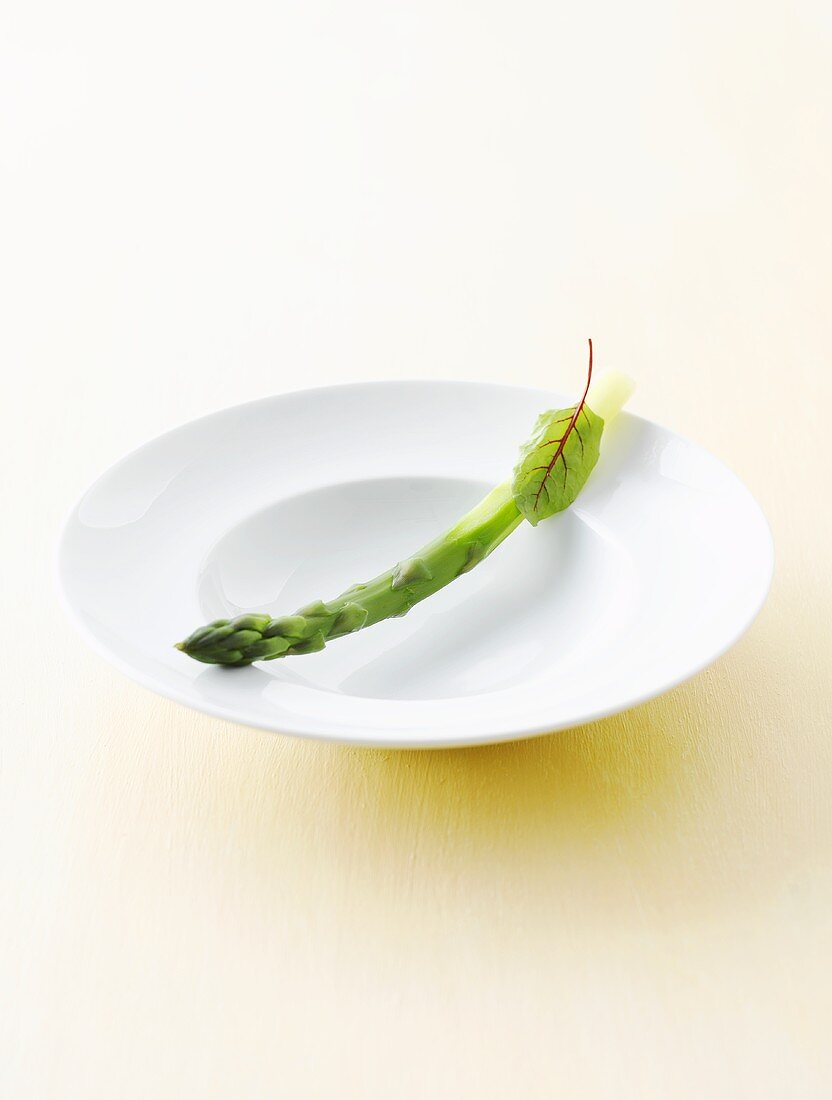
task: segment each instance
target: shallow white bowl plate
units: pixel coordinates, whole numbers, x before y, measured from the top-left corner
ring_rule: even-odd
[[[602,458],[575,506],[534,529],[525,523],[484,563],[402,617],[331,643],[323,652],[231,670],[197,664],[172,646],[203,622],[255,610],[281,615],[381,573],[451,524],[493,485],[507,477],[539,411],[569,405],[572,398],[539,390],[466,383],[396,382],[336,387],[278,396],[220,412],[166,434],[121,461],[94,484],[71,515],[59,551],[59,582],[72,615],[92,645],[135,681],[187,705],[235,721],[290,734],[386,746],[473,744],[553,731],[608,715],[657,695],[700,670],[740,637],[764,602],[774,565],[770,532],[758,505],[734,475],[702,449],[649,422],[624,413],[604,435]]]

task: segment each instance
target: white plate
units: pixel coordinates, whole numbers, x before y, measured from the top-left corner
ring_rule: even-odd
[[[705,667],[741,636],[764,602],[774,566],[771,536],[761,509],[738,479],[703,449],[649,422],[623,413],[604,434],[602,458],[575,506],[534,529],[525,523],[487,561],[402,617],[334,642],[321,652],[232,670],[197,664],[172,646],[202,622],[251,610],[285,613],[384,571],[455,521],[493,485],[507,477],[539,411],[570,404],[573,398],[539,390],[472,383],[392,382],[340,386],[273,397],[213,414],[170,432],[136,451],[104,474],[83,497],[67,523],[59,551],[59,581],[71,614],[92,646],[140,684],[212,715],[280,732],[373,745],[434,746],[484,743],[553,731],[609,715],[661,693]]]

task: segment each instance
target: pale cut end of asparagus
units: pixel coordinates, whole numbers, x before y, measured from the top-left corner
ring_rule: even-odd
[[[634,391],[635,383],[633,379],[623,372],[613,368],[607,370],[600,374],[592,384],[587,397],[587,403],[592,411],[604,420],[605,426],[619,413]]]

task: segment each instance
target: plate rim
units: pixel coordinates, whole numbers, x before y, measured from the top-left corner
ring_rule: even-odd
[[[644,704],[680,686],[720,659],[743,637],[760,613],[770,593],[776,561],[774,538],[768,518],[753,492],[725,462],[699,443],[652,420],[626,410],[620,416],[666,432],[707,455],[745,493],[761,519],[766,538],[767,575],[756,600],[723,645],[679,675],[650,690],[635,693],[621,702],[588,712],[576,721],[571,720],[480,728],[463,736],[443,735],[433,740],[380,731],[378,736],[367,738],[331,729],[325,732],[266,723],[256,717],[241,717],[239,712],[161,685],[114,651],[92,632],[69,596],[62,567],[64,543],[85,499],[105,477],[158,442],[187,428],[267,402],[295,397],[304,398],[318,393],[364,389],[392,389],[415,386],[432,387],[454,387],[521,392],[553,399],[559,392],[540,387],[488,381],[450,378],[432,379],[411,378],[367,380],[318,385],[280,392],[229,405],[178,424],[136,446],[101,471],[74,502],[60,526],[53,559],[53,578],[59,601],[67,617],[92,651],[140,687],[192,710],[229,722],[282,736],[370,748],[421,750],[472,747],[517,741],[589,725]]]

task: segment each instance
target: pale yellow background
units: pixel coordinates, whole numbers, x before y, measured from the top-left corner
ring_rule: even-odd
[[[95,4],[7,4],[0,15],[2,407],[2,735],[0,1091],[4,1098],[517,1097],[822,1097],[832,1093],[832,808],[830,412],[832,405],[830,72],[832,21],[826,4],[628,4],[331,2]],[[573,388],[581,382],[588,334],[599,358],[638,377],[634,409],[707,446],[744,477],[771,519],[779,559],[770,601],[747,636],[710,670],[655,702],[586,728],[504,747],[420,753],[348,749],[272,736],[194,714],[134,686],[85,649],[56,606],[50,569],[60,522],[76,495],[124,451],[194,416],[264,394],[348,379],[451,376]]]

